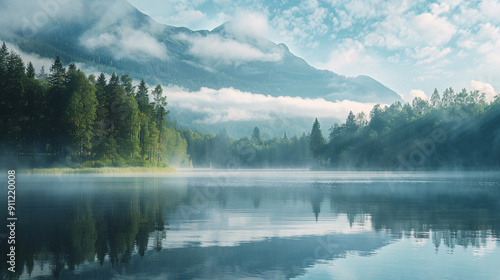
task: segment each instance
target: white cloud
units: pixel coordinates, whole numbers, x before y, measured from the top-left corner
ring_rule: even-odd
[[[448,13],[450,10],[450,6],[447,4],[449,3],[434,3],[430,5],[431,10],[433,15],[439,15],[444,13]]]
[[[265,120],[270,119],[274,116],[298,117],[339,118],[343,120],[350,110],[355,113],[362,112],[369,112],[375,104],[371,103],[363,103],[345,100],[343,101],[332,102],[321,99],[308,99],[296,97],[281,96],[277,97],[240,91],[232,88],[225,88],[218,90],[206,88],[202,88],[198,91],[187,91],[181,88],[174,86],[164,87],[164,92],[168,97],[169,105],[186,109],[195,112],[202,113],[206,116],[197,122],[214,124],[222,122],[256,120]]]
[[[414,17],[412,21],[412,25],[415,30],[420,36],[420,41],[432,45],[442,45],[450,41],[452,37],[456,32],[455,26],[449,22],[444,18],[428,13],[424,13]]]
[[[428,96],[426,95],[424,91],[420,90],[415,90],[415,89],[410,91],[409,95],[405,96],[408,98],[404,98],[406,102],[407,101],[411,101],[417,97],[426,100],[428,100]]]
[[[92,31],[90,34],[85,35],[80,38],[80,43],[90,50],[94,50],[104,48],[110,50],[112,55],[117,59],[129,58],[138,59],[149,56],[162,60],[166,60],[168,58],[167,53],[167,48],[150,35],[141,31],[126,27],[121,27],[117,32],[113,33],[94,34]]]
[[[154,18],[160,22],[163,22],[170,25],[177,26],[192,26],[198,24],[198,23],[207,21],[207,15],[199,10],[188,9],[186,10],[182,10],[170,16],[166,17],[155,16]]]
[[[355,41],[351,39],[346,39],[337,47],[331,52],[329,58],[327,62],[322,64],[321,63],[317,65],[319,68],[326,69],[339,73],[354,76],[362,74],[359,70],[376,64],[376,60],[366,53],[364,46],[359,41]]]
[[[471,8],[467,5],[466,6],[465,4],[460,6],[459,11],[452,16],[452,21],[457,24],[464,28],[474,27],[477,23],[477,22],[482,20],[483,16],[481,12],[476,8],[475,7]]]
[[[188,42],[190,44],[189,53],[199,58],[217,63],[226,64],[233,64],[238,65],[242,63],[253,61],[280,61],[283,57],[283,49],[274,46],[270,49],[261,49],[246,43],[239,42],[235,40],[223,37],[217,34],[210,34],[206,36],[196,35],[190,36],[184,33],[178,35],[177,39]]]
[[[493,20],[494,22],[498,22],[500,21],[499,17],[500,13],[500,2],[497,0],[484,0],[478,5],[479,9],[483,15],[485,15],[489,20]]]
[[[247,37],[254,38],[258,38],[264,36],[268,33],[269,29],[268,21],[266,16],[260,13],[247,11],[245,10],[239,10],[236,14],[234,19],[225,26],[226,31],[227,31],[238,37],[242,36]]]
[[[471,80],[470,84],[472,89],[474,90],[478,90],[481,93],[485,93],[486,97],[486,100],[489,102],[493,100],[497,94],[493,86],[487,83],[479,81]]]
[[[441,49],[435,46],[426,46],[424,47],[417,47],[414,52],[413,57],[414,57],[419,60],[418,61],[415,65],[428,64],[434,62],[437,60],[442,58],[451,52],[451,48],[447,48]]]

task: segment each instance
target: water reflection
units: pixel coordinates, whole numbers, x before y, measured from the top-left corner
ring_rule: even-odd
[[[208,177],[130,178],[83,177],[34,177],[26,179],[18,193],[18,220],[15,275],[6,271],[6,256],[2,253],[0,260],[4,279],[51,277],[64,279],[83,278],[109,279],[130,276],[137,278],[168,277],[176,279],[193,278],[206,278],[229,279],[250,277],[273,278],[292,278],[306,273],[306,268],[325,261],[346,258],[353,252],[367,256],[401,239],[410,238],[416,242],[432,242],[436,253],[443,249],[452,254],[457,247],[472,248],[474,255],[484,254],[488,250],[494,250],[499,237],[500,215],[500,181],[496,178],[448,179],[396,181],[389,179],[365,181],[312,180],[308,177],[288,180],[278,177],[261,180],[259,176],[234,177],[216,185]],[[4,253],[7,245],[4,238],[1,244]]]

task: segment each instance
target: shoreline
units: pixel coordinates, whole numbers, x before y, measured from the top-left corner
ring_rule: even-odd
[[[90,167],[82,168],[42,168],[24,169],[20,169],[19,172],[29,175],[54,175],[77,174],[130,174],[153,173],[174,173],[178,171],[170,166],[166,167],[98,167],[94,168]]]

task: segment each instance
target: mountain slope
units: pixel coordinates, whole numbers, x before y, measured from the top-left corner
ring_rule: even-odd
[[[38,54],[45,57],[60,55],[64,62],[80,62],[99,71],[124,73],[128,71],[133,78],[143,78],[149,83],[175,84],[191,90],[199,90],[202,86],[217,89],[231,87],[244,91],[275,96],[298,96],[306,98],[324,98],[331,101],[347,99],[360,102],[391,103],[402,98],[396,93],[370,77],[364,76],[349,78],[329,71],[315,69],[302,59],[292,54],[284,44],[277,44],[254,34],[248,34],[229,23],[220,26],[211,31],[195,31],[185,28],[159,24],[124,0],[108,1],[92,1],[72,0],[58,11],[43,27],[36,28],[36,32],[27,32],[22,22],[11,28],[3,28],[0,32],[0,38],[18,45],[21,50]],[[31,14],[16,17],[19,21],[32,18]],[[74,17],[62,16],[69,11],[74,13]]]

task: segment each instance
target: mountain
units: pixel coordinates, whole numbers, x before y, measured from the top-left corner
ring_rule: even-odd
[[[14,1],[6,0],[0,7],[0,14],[4,15],[0,22],[4,27],[0,32],[0,38],[16,45],[24,52],[37,54],[44,57],[53,57],[60,55],[62,60],[67,63],[73,62],[82,63],[87,67],[96,71],[124,73],[129,72],[131,77],[138,79],[143,78],[150,84],[173,84],[195,91],[203,87],[217,89],[230,87],[243,91],[274,96],[287,96],[309,98],[323,98],[330,101],[342,100],[346,99],[359,102],[390,103],[402,99],[395,92],[368,76],[346,77],[329,71],[316,69],[300,58],[291,53],[285,44],[277,44],[228,22],[210,31],[205,30],[195,31],[182,27],[176,27],[160,24],[139,11],[125,0],[103,1],[86,1],[80,0],[54,1],[52,6],[41,6],[34,10],[26,8],[22,13],[12,9]]]

